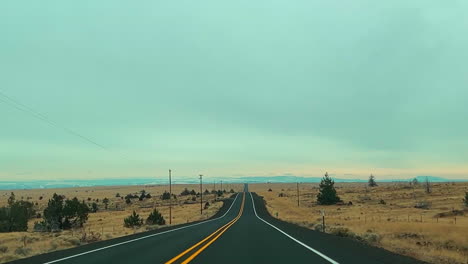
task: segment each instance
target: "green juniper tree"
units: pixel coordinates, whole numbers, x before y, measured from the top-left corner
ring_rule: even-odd
[[[103,202],[105,206],[105,210],[107,210],[108,209],[108,205],[110,201],[109,200],[108,198],[105,198],[101,201]]]
[[[143,219],[135,212],[137,211],[133,211],[132,215],[124,219],[124,226],[127,227],[138,227],[142,225],[143,223]]]
[[[0,207],[0,232],[14,232],[27,231],[28,227],[28,220],[34,216],[35,212],[33,207],[33,203],[26,201],[16,201],[14,193],[11,194],[8,200],[8,207]]]
[[[375,180],[375,176],[374,176],[371,174],[369,178],[368,183],[369,187],[376,187],[377,185],[376,181]]]
[[[146,223],[150,225],[165,225],[166,222],[164,218],[161,214],[157,209],[154,209],[150,214],[146,220]]]
[[[341,200],[337,194],[335,189],[334,186],[334,181],[328,176],[327,172],[324,177],[322,179],[320,185],[320,190],[318,195],[317,196],[317,201],[319,204],[326,205],[330,205],[335,204],[341,201]]]

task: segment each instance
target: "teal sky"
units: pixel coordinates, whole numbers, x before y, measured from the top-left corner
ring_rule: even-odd
[[[145,1],[86,0],[82,1],[27,1],[9,0],[0,2],[0,91],[59,124],[104,145],[105,150],[16,108],[0,94],[0,180],[164,176],[169,167],[180,177],[195,176],[200,173],[210,176],[286,175],[317,176],[327,171],[340,178],[363,178],[373,173],[382,178],[404,178],[422,174],[466,179],[468,171],[468,2],[464,0],[405,0],[383,1],[368,0],[226,1],[219,0]]]

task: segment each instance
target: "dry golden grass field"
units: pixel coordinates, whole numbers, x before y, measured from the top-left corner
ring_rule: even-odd
[[[275,217],[313,229],[321,230],[322,222],[321,210],[325,210],[325,231],[337,235],[351,237],[376,246],[381,247],[396,253],[413,257],[431,263],[468,264],[468,208],[464,207],[463,200],[465,194],[468,190],[468,183],[435,183],[431,185],[431,193],[427,194],[422,183],[413,188],[407,183],[383,183],[376,187],[370,188],[364,183],[335,183],[336,191],[344,203],[340,205],[323,206],[317,205],[318,184],[304,183],[299,185],[299,208],[297,204],[297,184],[272,184],[250,184],[248,189],[264,197],[269,212]],[[426,208],[414,208],[419,205]],[[347,204],[352,201],[352,205]]]
[[[70,198],[76,197],[80,200],[84,200],[88,203],[96,202],[100,209],[95,213],[90,213],[89,218],[83,228],[55,233],[43,233],[33,232],[34,222],[43,220],[39,218],[30,220],[28,232],[0,233],[0,263],[48,252],[77,246],[95,241],[104,240],[135,233],[158,228],[158,226],[149,226],[145,225],[137,229],[125,228],[123,219],[131,214],[135,210],[144,220],[154,208],[158,209],[166,220],[166,224],[169,224],[169,201],[159,199],[163,192],[169,190],[168,185],[148,185],[144,186],[109,186],[54,189],[13,190],[17,200],[27,200],[36,204],[36,211],[41,213],[54,193]],[[191,195],[185,196],[178,196],[176,200],[172,200],[172,225],[206,219],[214,215],[222,205],[220,198],[216,199],[214,194],[203,195],[203,201],[209,201],[210,205],[208,209],[203,211],[203,215],[200,214],[200,200],[193,201]],[[128,194],[138,194],[142,189],[151,194],[151,198],[140,201],[134,198],[129,206],[123,198]],[[199,192],[199,184],[172,185],[172,193],[179,195],[185,188]],[[5,206],[11,191],[0,190],[0,206]],[[232,188],[237,192],[243,190],[243,184],[227,184],[222,187],[228,191]],[[107,197],[110,201],[106,211],[102,202]],[[213,185],[204,185],[204,189],[212,190]],[[231,196],[227,192],[224,197]],[[118,192],[121,197],[115,197]]]

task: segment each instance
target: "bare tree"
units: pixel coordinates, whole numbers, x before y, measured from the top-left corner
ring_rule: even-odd
[[[431,193],[431,185],[428,177],[426,177],[425,184],[425,189],[426,193],[429,193],[427,194]]]

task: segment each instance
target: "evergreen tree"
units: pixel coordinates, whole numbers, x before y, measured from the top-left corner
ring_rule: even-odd
[[[377,185],[376,181],[375,180],[375,176],[374,176],[371,174],[369,178],[368,183],[369,187],[376,187]]]
[[[165,225],[165,223],[166,223],[164,218],[161,214],[157,209],[154,209],[150,214],[146,220],[146,223],[150,225]]]
[[[49,230],[57,230],[62,229],[63,209],[63,196],[55,194],[54,192],[52,199],[49,199],[48,204],[48,205],[44,210],[43,218]]]
[[[13,192],[11,192],[10,197],[8,199],[8,205],[11,206],[13,205],[16,200],[15,195]]]
[[[317,202],[320,204],[324,205],[328,205],[335,204],[341,201],[337,194],[335,189],[334,186],[334,181],[328,176],[327,172],[324,177],[322,179],[320,185],[320,190],[318,195],[317,196]]]
[[[105,198],[101,201],[103,202],[105,206],[105,210],[109,209],[108,208],[109,200],[108,198]]]
[[[181,193],[180,195],[183,196],[189,195],[190,193],[190,192],[186,187]]]
[[[133,214],[128,217],[124,219],[124,226],[127,227],[133,227],[137,226],[137,227],[142,225],[143,223],[143,219],[134,211],[133,210]]]
[[[171,197],[169,192],[166,191],[162,194],[161,199],[164,200],[169,200]]]
[[[465,193],[464,204],[467,208],[468,206],[468,192]]]
[[[32,203],[27,201],[15,201],[15,199],[9,199],[8,201],[9,203],[7,207],[0,207],[0,232],[18,232],[27,231],[28,227],[28,220],[34,216],[35,214]],[[13,192],[11,197],[15,198],[14,197]]]
[[[88,215],[90,210],[88,206],[86,205],[84,201],[80,202],[75,196],[73,199],[69,200],[67,199],[63,207],[63,215],[64,219],[63,220],[62,229],[69,229],[73,227],[82,227],[84,223],[88,220]]]
[[[91,212],[96,213],[98,211],[98,207],[97,203],[93,202],[91,205]]]
[[[76,197],[70,200],[65,200],[64,202],[64,197],[55,193],[54,192],[53,198],[49,200],[47,208],[44,209],[44,213],[43,217],[47,230],[52,230],[69,229],[76,226],[82,227],[84,223],[88,220],[88,215],[91,210],[88,206],[84,201],[80,202]]]

